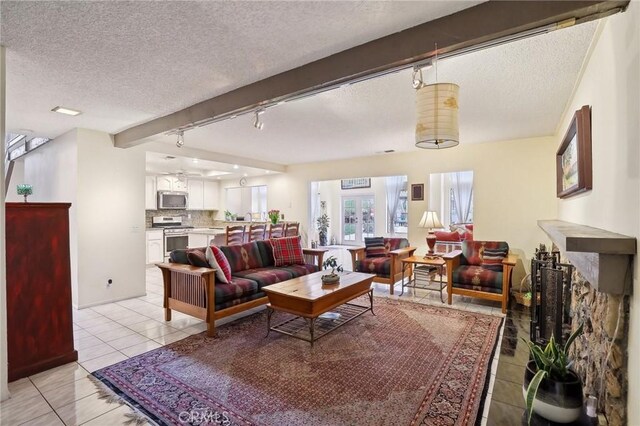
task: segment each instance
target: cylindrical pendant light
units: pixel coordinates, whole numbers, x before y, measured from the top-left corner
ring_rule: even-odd
[[[416,141],[415,145],[420,148],[433,149],[453,147],[459,144],[458,111],[458,102],[459,86],[452,83],[437,83],[422,86],[417,89],[416,98],[417,121],[415,133]]]

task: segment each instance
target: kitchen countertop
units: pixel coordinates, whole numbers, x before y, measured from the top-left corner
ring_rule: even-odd
[[[217,227],[215,228],[199,228],[187,229],[187,233],[193,234],[210,235],[218,234],[226,232],[224,228]]]

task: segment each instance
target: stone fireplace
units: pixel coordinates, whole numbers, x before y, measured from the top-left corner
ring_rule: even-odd
[[[560,251],[561,262],[573,265],[571,276],[570,315],[574,330],[580,322],[585,324],[583,335],[576,340],[570,352],[575,362],[573,367],[583,381],[585,395],[594,395],[598,400],[598,412],[602,414],[609,425],[627,425],[628,357],[629,301],[632,279],[632,261],[636,251],[636,239],[594,228],[558,221],[539,221],[539,226],[551,237],[555,249]]]

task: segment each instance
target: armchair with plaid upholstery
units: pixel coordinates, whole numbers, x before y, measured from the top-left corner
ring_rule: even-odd
[[[509,247],[506,242],[496,241],[462,241],[462,250],[453,251],[442,256],[446,260],[448,304],[452,304],[452,295],[457,294],[502,302],[502,312],[506,313],[509,295],[509,290],[512,271],[518,257],[509,254]]]
[[[402,264],[401,259],[411,257],[416,249],[416,247],[410,247],[408,239],[404,238],[384,238],[385,253],[383,256],[367,257],[365,247],[351,248],[347,249],[351,252],[353,271],[359,272],[377,274],[373,281],[390,285],[390,294],[394,294],[394,284],[402,278]]]

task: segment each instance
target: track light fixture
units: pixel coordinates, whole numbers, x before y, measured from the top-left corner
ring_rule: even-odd
[[[256,110],[255,113],[255,117],[254,124],[253,124],[256,129],[261,130],[264,128],[264,124],[260,119],[260,115],[264,113],[264,110],[260,109],[262,110]]]
[[[177,140],[176,145],[179,149],[180,148],[184,145],[184,132],[181,130],[177,132]]]

